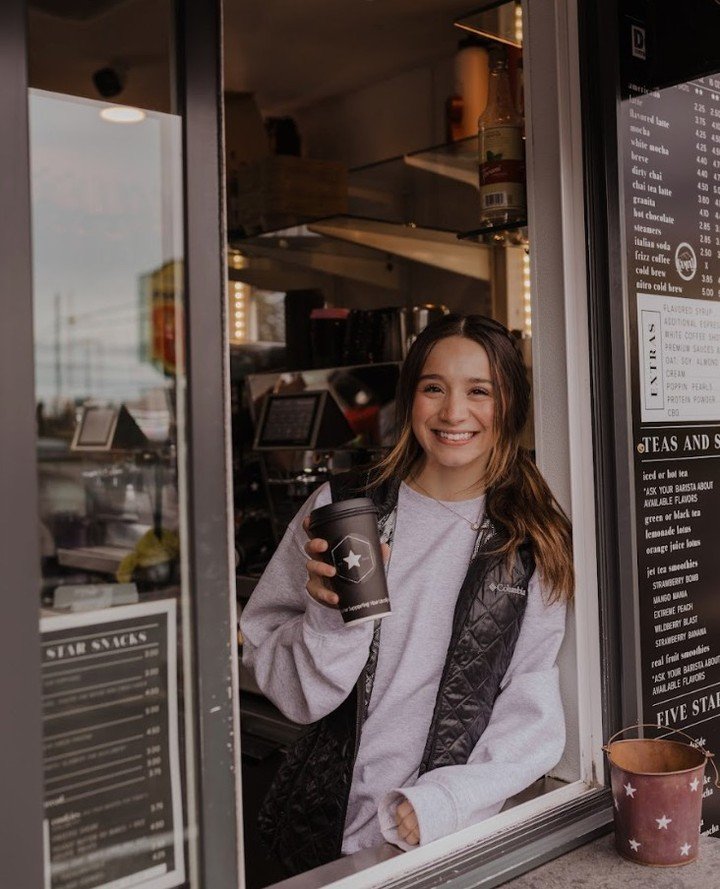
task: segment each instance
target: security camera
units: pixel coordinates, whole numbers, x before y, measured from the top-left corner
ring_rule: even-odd
[[[120,94],[124,88],[125,82],[124,73],[115,68],[107,66],[97,70],[93,73],[92,78],[94,84],[98,92],[103,98],[110,99]]]

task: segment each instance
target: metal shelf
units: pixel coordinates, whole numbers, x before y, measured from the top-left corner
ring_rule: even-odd
[[[232,279],[268,287],[272,281],[289,285],[293,275],[335,275],[372,284],[396,291],[400,289],[400,273],[393,256],[488,282],[491,274],[489,252],[484,246],[460,240],[456,232],[354,216],[335,216],[301,227],[235,242],[230,246],[243,252],[241,265],[231,264],[230,275]]]
[[[520,3],[515,0],[489,0],[480,7],[454,21],[454,26],[471,34],[517,48],[522,48],[522,13]]]
[[[404,161],[406,165],[469,185],[475,190],[479,190],[477,146],[477,137],[473,136],[422,151],[410,153],[404,156]]]
[[[514,246],[526,245],[528,243],[527,220],[522,220],[515,223],[503,223],[496,225],[482,227],[457,234],[457,238],[462,241],[473,241],[477,243],[488,243],[488,240],[497,244],[504,243],[509,243]],[[503,235],[510,232],[515,232],[519,233],[516,239],[503,237],[494,238],[495,235]]]
[[[480,280],[491,281],[491,263],[489,251],[481,245],[460,241],[455,233],[425,228],[411,224],[404,225],[354,217],[338,217],[309,225],[309,229],[326,237],[345,241],[377,250],[412,261]]]

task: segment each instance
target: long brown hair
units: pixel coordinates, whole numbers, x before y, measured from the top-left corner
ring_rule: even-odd
[[[424,330],[413,344],[401,370],[397,394],[398,443],[378,465],[374,485],[395,476],[406,480],[416,469],[423,452],[412,430],[412,409],[419,378],[431,349],[439,340],[454,336],[466,337],[483,347],[488,357],[493,383],[495,438],[483,483],[487,492],[487,509],[489,518],[506,533],[507,540],[498,552],[510,560],[524,540],[531,540],[537,566],[545,585],[549,588],[548,601],[570,600],[574,592],[571,524],[535,464],[528,450],[520,445],[520,436],[527,420],[530,406],[530,387],[517,341],[502,324],[481,315],[447,314]]]

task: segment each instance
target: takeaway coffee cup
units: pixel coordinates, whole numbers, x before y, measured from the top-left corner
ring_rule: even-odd
[[[322,560],[335,567],[337,574],[328,581],[339,597],[339,610],[346,625],[377,619],[391,614],[383,559],[377,527],[377,511],[372,501],[365,497],[336,502],[316,509],[311,513],[309,529],[311,536],[328,540],[328,548],[322,555]]]

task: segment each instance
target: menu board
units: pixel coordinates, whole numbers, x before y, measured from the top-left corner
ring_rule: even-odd
[[[659,90],[629,84],[621,115],[625,218],[626,272],[631,309],[637,533],[643,720],[662,727],[683,729],[700,745],[720,755],[720,427],[720,77],[706,77]],[[709,768],[704,787],[703,834],[720,832],[720,792],[713,788]]]
[[[76,614],[41,618],[43,699],[45,805],[44,820],[45,889],[167,889],[184,883],[184,858],[178,741],[175,600],[164,600]]]

